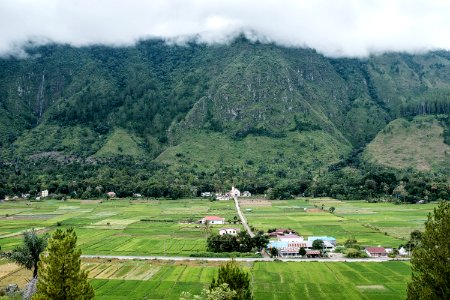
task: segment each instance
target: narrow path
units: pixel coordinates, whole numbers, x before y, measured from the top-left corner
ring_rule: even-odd
[[[250,237],[254,237],[254,233],[253,233],[248,225],[246,220],[240,208],[238,200],[236,196],[233,196],[235,203],[236,209],[242,224],[250,236]]]
[[[266,261],[266,262],[278,260],[278,261],[293,262],[375,262],[398,261],[408,261],[410,258],[363,258],[359,259],[337,258],[306,258],[308,259],[282,258],[275,259],[269,258],[240,258],[238,257],[233,260],[245,262],[249,262]],[[112,255],[81,255],[82,258],[97,258],[108,259],[131,260],[135,259],[140,260],[157,260],[180,261],[229,261],[231,258],[191,257],[173,256],[134,256]]]

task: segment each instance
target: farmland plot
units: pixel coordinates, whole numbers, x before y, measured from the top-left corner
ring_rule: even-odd
[[[33,228],[37,228],[47,232],[55,230],[58,226],[62,228],[74,227],[78,237],[78,243],[84,254],[125,255],[187,255],[206,250],[206,232],[204,226],[192,222],[200,219],[206,215],[218,215],[227,219],[233,219],[235,215],[234,205],[231,201],[217,202],[211,202],[207,200],[185,200],[140,200],[136,201],[128,200],[91,201],[77,200],[64,201],[48,200],[37,202],[17,201],[0,203],[1,212],[0,219],[0,244],[3,250],[8,250],[20,243],[22,231]],[[221,226],[217,225],[212,228],[212,232],[217,232]]]

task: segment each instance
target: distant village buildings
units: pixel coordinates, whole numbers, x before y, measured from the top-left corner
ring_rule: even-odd
[[[204,192],[201,193],[201,197],[210,197],[215,196],[215,199],[218,200],[230,200],[235,197],[251,197],[251,193],[249,191],[245,191],[241,193],[240,190],[232,186],[231,190],[230,191],[223,194],[222,193]]]
[[[299,256],[299,252],[300,248],[304,248],[306,251],[306,257],[315,257],[320,255],[320,250],[313,249],[313,240],[306,240],[301,236],[294,234],[287,234],[283,233],[282,235],[277,235],[276,239],[270,241],[268,245],[268,249],[277,248],[278,252],[281,257]],[[331,251],[336,247],[328,241],[324,241],[324,246],[323,250],[327,250]]]

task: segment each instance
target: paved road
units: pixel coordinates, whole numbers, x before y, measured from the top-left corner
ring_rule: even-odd
[[[235,203],[236,209],[239,216],[242,224],[250,236],[250,237],[254,237],[254,233],[253,233],[248,225],[245,217],[242,213],[238,200],[236,196],[233,196]]]
[[[134,256],[100,255],[81,255],[82,258],[98,258],[109,259],[130,260],[134,259],[141,260],[158,260],[181,261],[227,261],[231,258],[217,258],[187,257],[173,256],[174,257],[167,256]],[[398,258],[394,259],[388,258],[374,258],[358,259],[336,258],[316,258],[300,259],[296,259],[290,258],[292,259],[278,259],[286,262],[383,262],[396,260],[401,261],[406,261],[410,258]],[[276,261],[271,258],[233,258],[237,261],[247,262],[266,261]]]

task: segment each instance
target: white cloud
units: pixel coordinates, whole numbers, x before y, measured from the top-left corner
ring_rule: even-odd
[[[184,41],[195,35],[197,40],[209,43],[221,43],[226,42],[240,32],[250,32],[258,35],[260,39],[272,41],[286,46],[311,47],[329,56],[364,56],[374,52],[393,51],[408,51],[413,52],[434,49],[450,49],[450,1],[440,0],[246,0],[94,0],[0,0],[0,55],[20,54],[21,45],[30,40],[40,44],[50,41],[80,46],[93,44],[120,45],[130,45],[141,39],[156,37],[177,41]]]

